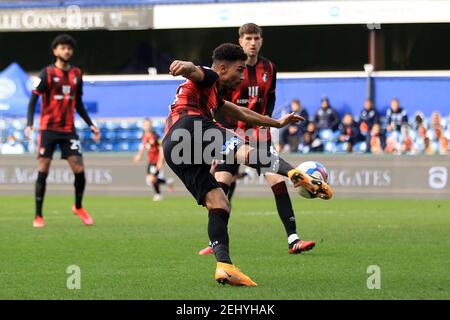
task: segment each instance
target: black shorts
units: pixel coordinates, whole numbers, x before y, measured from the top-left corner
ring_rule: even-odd
[[[162,143],[165,159],[168,165],[184,184],[188,190],[194,197],[199,205],[205,205],[204,199],[206,194],[213,189],[220,188],[220,186],[210,171],[213,159],[221,160],[225,160],[229,163],[235,163],[234,158],[234,152],[245,142],[230,131],[222,128],[212,121],[204,117],[198,116],[185,116],[176,122],[169,130],[164,138]],[[194,136],[194,131],[201,129],[200,136]],[[210,135],[207,133],[213,133],[214,138],[209,139]]]
[[[234,176],[238,174],[239,172],[239,170],[240,164],[233,164],[219,163],[215,168],[215,172],[227,172]]]
[[[53,158],[53,154],[58,144],[61,151],[61,159],[66,159],[70,156],[82,156],[81,151],[81,146],[80,141],[78,136],[75,132],[71,133],[67,133],[52,131],[48,131],[44,130],[39,132],[38,153],[38,158]]]
[[[157,176],[159,173],[159,171],[157,169],[157,164],[155,163],[148,163],[146,169],[147,174],[149,175],[153,175]]]

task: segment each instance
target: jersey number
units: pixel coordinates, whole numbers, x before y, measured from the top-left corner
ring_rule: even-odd
[[[73,150],[80,150],[81,146],[80,141],[76,139],[71,139],[70,142],[71,144],[70,149]]]

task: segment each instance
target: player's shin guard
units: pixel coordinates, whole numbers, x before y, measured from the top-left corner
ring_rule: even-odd
[[[208,232],[209,238],[212,244],[213,250],[217,261],[225,263],[232,264],[231,259],[229,255],[229,245],[228,228],[227,228],[229,217],[229,213],[223,209],[218,208],[209,210]]]
[[[78,209],[82,208],[82,200],[85,188],[86,182],[85,175],[84,171],[83,171],[79,173],[75,173],[75,179],[74,183],[75,191],[75,205],[76,209]]]
[[[35,210],[36,210],[35,214],[39,216],[42,216],[42,209],[46,188],[46,179],[48,175],[48,173],[44,172],[38,172],[38,175],[35,186]]]
[[[296,234],[296,223],[291,201],[287,188],[286,183],[283,181],[272,186],[272,190],[274,194],[277,208],[279,216],[283,223],[288,237],[292,234]]]
[[[265,153],[258,149],[253,149],[248,152],[247,157],[245,160],[246,165],[255,169],[260,173],[267,173],[269,172],[279,174],[287,177],[289,171],[294,168],[287,162],[276,154],[270,153]]]

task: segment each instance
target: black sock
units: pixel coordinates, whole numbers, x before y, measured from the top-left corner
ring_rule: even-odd
[[[272,190],[274,194],[278,212],[279,216],[283,223],[288,237],[292,234],[296,233],[296,223],[291,201],[287,188],[286,183],[283,181],[272,186]]]
[[[75,173],[75,179],[74,183],[75,189],[75,205],[77,209],[83,208],[82,207],[82,200],[85,188],[86,182],[85,175],[84,171],[83,171],[79,173]]]
[[[226,184],[222,182],[218,182],[220,186],[223,190],[226,196],[228,194],[229,190],[229,186]]]
[[[45,194],[46,188],[46,180],[48,173],[44,172],[38,172],[38,174],[35,186],[35,214],[41,216],[42,216],[42,212],[43,202]]]
[[[229,255],[229,243],[228,228],[227,228],[229,217],[229,213],[223,209],[218,208],[209,210],[208,232],[209,238],[212,244],[212,247],[217,261],[232,264],[231,259]]]
[[[166,184],[166,180],[164,179],[158,178],[157,181],[159,184]]]
[[[276,173],[287,177],[290,170],[294,168],[291,165],[283,159],[277,155],[270,153],[265,154],[261,151],[257,149],[252,149],[248,154],[245,163],[248,166],[256,169],[259,174],[271,172],[272,173]]]
[[[159,182],[157,180],[154,184],[153,182],[153,186],[156,194],[160,194]]]
[[[236,186],[236,182],[232,182],[232,183],[229,188],[228,192],[228,196],[227,194],[229,201],[231,201],[231,199],[234,193]]]

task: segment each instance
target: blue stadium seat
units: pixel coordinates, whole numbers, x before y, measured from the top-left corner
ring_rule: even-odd
[[[112,143],[110,142],[101,142],[99,148],[100,151],[107,151],[105,152],[113,151],[114,147]]]
[[[21,141],[25,140],[24,133],[24,131],[22,130],[15,130],[13,133],[13,134],[16,139],[16,140]]]
[[[15,130],[19,130],[23,131],[24,130],[26,125],[25,121],[16,119],[14,120],[13,120],[11,124],[11,128],[14,128]]]
[[[360,143],[356,143],[353,148],[353,152],[359,153],[363,153],[367,151],[367,143],[365,142],[358,142]]]
[[[326,141],[324,144],[324,151],[330,153],[334,153],[336,149],[336,144],[334,142],[330,141]]]
[[[136,130],[141,128],[143,126],[137,121],[132,121],[128,122],[128,129],[131,130]]]
[[[450,118],[442,117],[441,121],[441,125],[443,129],[446,129],[448,127],[449,123],[449,119]]]
[[[116,133],[114,130],[105,130],[105,129],[101,131],[101,138],[107,140],[112,140],[116,139],[117,134]]]
[[[164,127],[157,127],[155,128],[154,129],[154,130],[162,140],[164,133]]]
[[[130,123],[128,121],[124,120],[120,121],[120,122],[118,126],[119,129],[128,129],[130,127]]]
[[[78,130],[83,130],[89,127],[87,125],[83,120],[77,119],[75,121],[75,128]]]
[[[126,140],[127,139],[130,137],[130,131],[126,129],[118,129],[116,132],[116,139]]]
[[[319,131],[319,136],[322,141],[333,141],[334,139],[334,135],[332,130],[330,129],[323,129]]]
[[[338,153],[347,152],[347,143],[337,143],[336,145],[335,152]]]
[[[415,143],[414,141],[414,146],[419,152],[423,151],[424,147],[424,143],[423,139],[419,138],[420,139],[416,139]]]
[[[98,144],[94,142],[87,142],[82,144],[82,150],[84,151],[88,151],[92,152],[99,151],[99,149],[100,149]]]
[[[130,139],[135,140],[140,140],[143,134],[143,130],[139,129],[134,129],[130,130]]]
[[[112,121],[106,121],[98,123],[98,126],[100,130],[114,130],[118,128],[119,126],[120,125],[116,122]]]
[[[89,128],[88,129],[87,127],[79,131],[78,136],[79,134],[80,140],[88,140],[92,138],[92,133]]]
[[[139,147],[141,143],[139,142],[132,142],[130,145],[130,150],[128,151],[137,152],[139,149]]]

